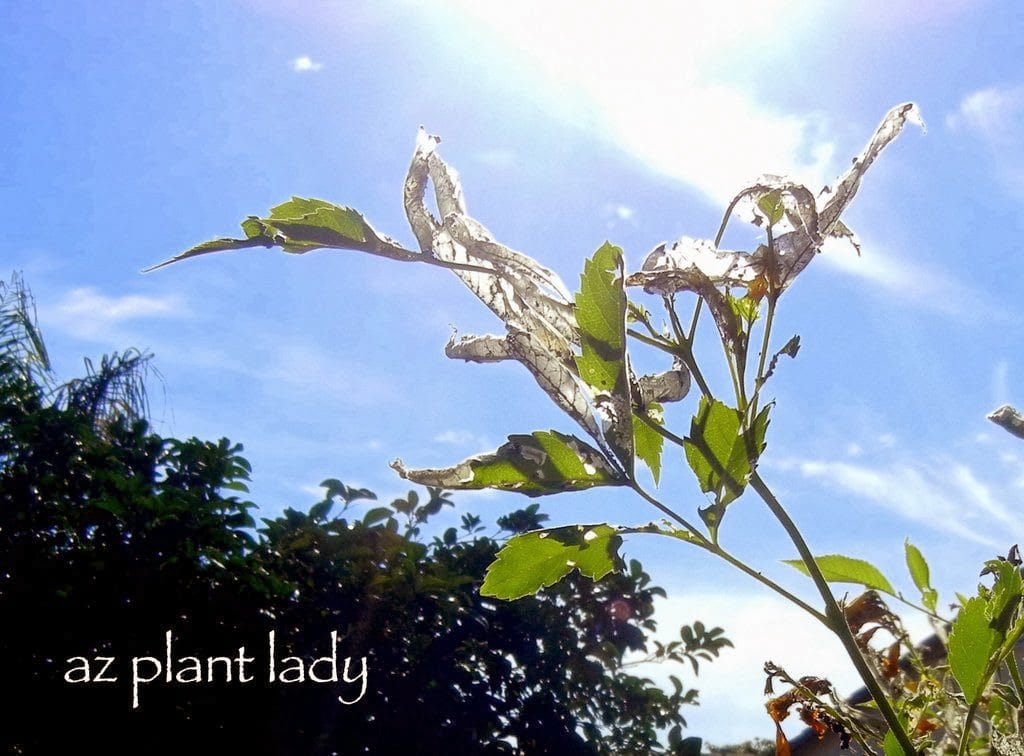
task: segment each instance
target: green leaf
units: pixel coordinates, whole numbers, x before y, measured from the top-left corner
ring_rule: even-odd
[[[912,580],[921,593],[923,605],[931,611],[935,612],[937,601],[937,593],[930,584],[930,572],[928,564],[919,549],[907,540],[905,544],[906,561]]]
[[[904,750],[895,733],[890,729],[886,734],[882,744],[884,756],[905,756]]]
[[[1000,634],[1000,642],[1015,622],[1021,603],[1024,581],[1017,566],[1008,561],[1000,561],[993,565],[993,572],[995,576],[995,581],[989,594],[987,614],[990,620],[991,627]]]
[[[616,529],[606,524],[579,525],[536,531],[512,537],[498,553],[495,561],[489,566],[480,591],[481,595],[510,600],[534,594],[542,588],[554,584],[575,569],[588,578],[598,580],[621,566],[618,551],[621,541]]]
[[[761,196],[757,201],[757,206],[766,217],[770,225],[776,224],[783,218],[785,211],[785,207],[780,190],[773,190]]]
[[[394,510],[385,506],[371,508],[364,516],[361,523],[365,526],[369,526],[375,523],[385,520],[390,516],[391,516]]]
[[[961,688],[969,704],[974,704],[980,697],[987,681],[990,656],[999,643],[999,634],[991,627],[988,612],[988,603],[983,597],[974,597],[964,603],[954,622],[949,638],[948,651],[948,660],[951,671]]]
[[[530,435],[509,435],[509,441],[493,452],[472,457],[452,467],[409,470],[397,459],[391,466],[404,478],[420,484],[459,490],[491,488],[517,492],[532,496],[587,489],[595,486],[624,485],[629,482],[600,452],[577,437],[552,431],[537,431]]]
[[[292,253],[304,253],[317,248],[346,249],[364,251],[407,259],[416,255],[398,247],[390,240],[377,234],[360,212],[350,207],[338,206],[323,200],[295,197],[272,208],[268,218],[250,217],[241,223],[246,239],[220,238],[197,245],[144,271],[148,272],[185,259],[209,253],[254,247],[279,247],[284,251]]]
[[[684,450],[689,465],[695,474],[702,491],[715,494],[717,503],[724,506],[737,498],[742,492],[751,469],[745,442],[740,433],[741,419],[739,412],[718,400],[711,400],[701,397],[697,415],[692,419],[690,436],[684,440]]]
[[[598,393],[609,394],[614,410],[611,414],[616,425],[606,430],[609,443],[628,472],[632,473],[634,433],[630,419],[630,390],[626,359],[626,323],[627,301],[623,285],[624,276],[622,250],[606,242],[585,263],[581,279],[581,287],[575,298],[575,313],[580,334],[581,354],[574,356],[580,378]]]
[[[858,584],[893,595],[896,594],[891,584],[878,568],[866,561],[841,555],[825,555],[814,558],[824,578],[829,582],[851,583]],[[802,560],[782,560],[787,564],[809,576],[809,571]]]
[[[726,293],[726,299],[736,318],[740,322],[748,326],[754,323],[757,319],[759,315],[759,302],[747,296],[739,297]]]
[[[635,453],[650,469],[656,486],[660,482],[661,460],[664,442],[662,435],[652,428],[635,413],[633,419],[634,445]],[[645,408],[646,416],[652,421],[662,426],[662,406],[656,403],[651,403]]]

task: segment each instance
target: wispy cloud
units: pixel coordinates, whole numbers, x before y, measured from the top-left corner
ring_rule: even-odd
[[[476,160],[487,167],[495,169],[507,169],[514,168],[518,163],[518,159],[516,153],[512,150],[497,148],[478,151],[475,156]]]
[[[313,72],[318,71],[323,67],[322,63],[314,61],[309,55],[304,55],[291,60],[292,69],[297,72]]]
[[[260,365],[252,372],[274,390],[286,389],[297,394],[333,399],[347,405],[368,406],[395,400],[398,390],[385,378],[355,364],[330,357],[323,348],[312,343],[283,339],[254,345],[254,363]]]
[[[182,317],[189,314],[188,308],[178,296],[156,296],[134,295],[108,296],[90,287],[72,289],[51,309],[46,312],[46,322],[76,337],[89,340],[108,339],[112,328],[118,325],[142,319]]]
[[[984,545],[1001,547],[1001,543],[987,534],[996,529],[1002,537],[1006,532],[1024,536],[1024,522],[998,501],[989,484],[983,482],[967,465],[958,463],[922,465],[899,461],[877,466],[830,460],[790,461],[782,466],[794,468],[805,478],[818,480],[832,489],[837,489],[880,506],[907,520],[923,523],[933,529],[945,531]]]
[[[1024,114],[1024,86],[1012,86],[1010,87],[990,87],[970,93],[962,99],[957,110],[946,116],[946,124],[952,131],[972,133],[995,145],[1007,145],[1014,144],[1021,131]]]
[[[884,288],[888,292],[898,294],[900,299],[947,315],[962,316],[969,314],[975,317],[1004,321],[1011,316],[1004,309],[996,306],[987,298],[942,270],[929,267],[907,259],[905,255],[872,241],[863,241],[860,257],[845,241],[831,239],[826,241],[820,256],[820,263],[841,273]]]
[[[994,169],[1002,181],[1018,194],[1024,196],[1024,160],[1018,147],[1024,138],[1024,85],[990,87],[978,90],[963,97],[957,109],[946,116],[946,125],[952,132],[978,139],[990,152],[994,163]]]
[[[478,446],[482,449],[487,445],[487,441],[480,436],[469,431],[463,430],[453,430],[449,429],[442,432],[434,436],[433,440],[438,443],[448,444],[458,446]]]

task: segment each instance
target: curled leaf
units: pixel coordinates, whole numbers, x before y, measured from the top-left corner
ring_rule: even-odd
[[[685,238],[676,243],[658,245],[645,259],[639,271],[627,279],[627,285],[642,286],[646,291],[667,294],[686,290],[704,296],[707,285],[747,287],[764,275],[776,291],[784,290],[807,265],[829,236],[851,240],[859,251],[853,232],[839,219],[857,193],[863,175],[882,151],[902,130],[908,121],[923,126],[917,106],[907,102],[889,111],[861,154],[854,160],[852,166],[837,182],[834,189],[826,187],[816,199],[806,187],[774,176],[767,176],[738,193],[729,206],[726,219],[745,202],[752,202],[777,230],[784,232],[775,236],[773,249],[763,245],[751,254],[719,249],[713,241]]]
[[[450,468],[407,469],[400,459],[390,465],[404,478],[419,484],[457,490],[492,488],[517,492],[532,496],[587,489],[595,486],[624,485],[628,482],[621,472],[611,467],[603,454],[576,437],[552,431],[538,431],[528,435],[514,435],[494,452],[471,457]]]

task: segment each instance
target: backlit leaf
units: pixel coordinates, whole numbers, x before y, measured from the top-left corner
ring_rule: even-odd
[[[642,419],[634,413],[633,418],[634,446],[636,456],[644,462],[650,469],[656,486],[660,482],[661,462],[664,440],[661,434],[652,428]],[[644,411],[651,422],[662,424],[661,417],[661,406],[655,403],[649,405]]]
[[[408,470],[399,459],[391,465],[402,477],[419,484],[457,490],[492,488],[517,492],[532,496],[611,485],[625,485],[628,481],[600,452],[578,438],[553,431],[537,431],[531,435],[511,435],[508,442],[493,452],[472,457],[452,467]]]
[[[279,247],[286,252],[301,253],[320,248],[358,250],[405,260],[416,259],[415,254],[396,245],[392,240],[378,234],[358,211],[317,199],[295,197],[272,208],[268,218],[250,217],[241,223],[246,239],[220,238],[200,244],[146,270],[151,271],[182,260],[209,253],[254,247]]]
[[[961,688],[969,704],[975,703],[981,695],[987,681],[987,675],[990,656],[997,646],[999,639],[998,634],[990,625],[987,602],[981,597],[975,597],[964,603],[953,624],[948,643],[948,660],[951,671]]]
[[[616,529],[606,524],[590,525],[578,525],[531,532],[511,538],[499,552],[496,559],[488,568],[484,582],[480,590],[481,595],[505,599],[514,599],[533,594],[544,587],[553,585],[575,569],[588,578],[598,580],[621,566],[618,551],[621,541]]]
[[[626,316],[627,302],[623,287],[624,269],[621,249],[605,242],[585,264],[580,288],[575,297],[575,313],[579,332],[581,352],[574,356],[579,376],[594,392],[596,410],[602,417],[606,437],[627,471],[632,472],[634,431],[631,420],[629,379],[625,357],[626,343]]]
[[[689,465],[696,475],[702,491],[715,494],[717,500],[723,505],[729,503],[741,494],[750,470],[746,447],[740,431],[741,424],[739,412],[718,400],[711,400],[702,396],[697,415],[692,419],[690,436],[685,440],[684,450]]]
[[[910,574],[915,585],[922,594],[922,600],[926,608],[935,612],[937,600],[937,593],[932,587],[930,581],[930,572],[928,564],[919,549],[907,540],[905,544],[906,561]]]
[[[878,568],[866,561],[841,555],[826,555],[815,557],[815,561],[824,578],[829,582],[852,583],[861,585],[893,595],[896,594],[891,584]],[[809,571],[802,560],[782,560],[787,564],[809,575]]]

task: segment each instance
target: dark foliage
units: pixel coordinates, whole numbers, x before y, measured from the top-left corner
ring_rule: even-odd
[[[420,535],[424,522],[451,503],[443,490],[415,491],[385,507],[374,505],[374,494],[328,479],[324,499],[305,513],[291,509],[257,526],[243,497],[250,471],[238,444],[160,438],[142,418],[144,356],[132,352],[107,358],[80,380],[55,386],[22,289],[16,284],[3,289],[0,342],[0,658],[9,702],[4,706],[0,744],[11,753],[135,753],[213,752],[258,754],[439,753],[658,753],[657,731],[672,728],[670,752],[682,753],[695,742],[679,738],[680,707],[696,698],[676,680],[672,694],[622,669],[626,654],[647,651],[655,595],[662,595],[635,561],[629,572],[595,583],[577,576],[533,598],[508,603],[483,600],[477,590],[500,545],[471,514],[432,541]],[[682,641],[655,648],[650,657],[695,662],[713,657],[729,641],[697,624]],[[336,633],[339,676],[350,657],[349,681],[281,683],[288,656],[304,667],[332,653],[332,633]],[[140,656],[139,677],[149,677],[164,660],[167,631],[172,632],[172,681],[161,675],[138,688],[138,707],[133,709],[132,660]],[[547,518],[534,505],[500,520],[507,532],[531,529]],[[269,632],[274,631],[279,680],[268,682]],[[100,682],[102,657],[114,658],[104,674],[117,682]],[[365,695],[357,676],[366,657]],[[230,659],[204,668],[208,656]]]

